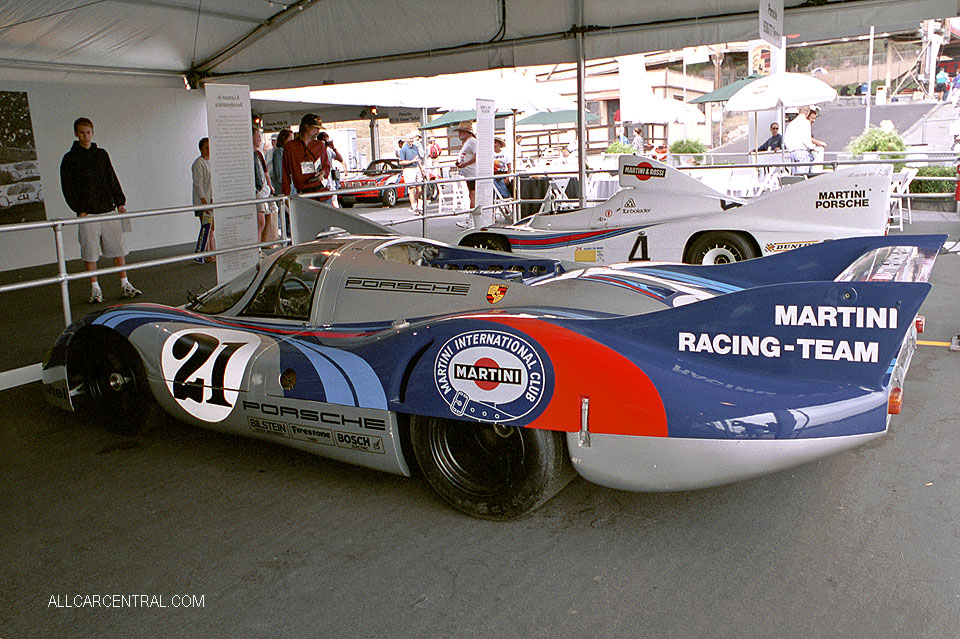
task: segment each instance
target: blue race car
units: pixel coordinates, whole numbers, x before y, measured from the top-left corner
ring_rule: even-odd
[[[158,406],[185,423],[284,444],[331,458],[407,476],[416,463],[435,490],[453,506],[473,516],[503,520],[532,511],[560,490],[576,472],[596,484],[634,491],[686,490],[737,481],[794,466],[872,441],[885,433],[891,414],[899,412],[904,377],[915,346],[915,317],[931,286],[926,282],[944,236],[864,237],[832,241],[757,260],[717,266],[636,263],[580,269],[555,260],[536,259],[400,236],[352,235],[315,240],[285,249],[181,308],[138,303],[105,309],[75,322],[59,337],[42,369],[46,398],[65,409],[88,410],[129,428]]]

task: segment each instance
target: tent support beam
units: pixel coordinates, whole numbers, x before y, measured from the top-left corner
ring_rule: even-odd
[[[580,27],[577,31],[577,129],[578,157],[579,204],[580,208],[586,208],[586,124],[585,83],[585,57],[584,34],[582,29],[584,13],[584,0],[578,0],[578,23]]]

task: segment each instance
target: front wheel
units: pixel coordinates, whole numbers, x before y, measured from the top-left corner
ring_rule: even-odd
[[[452,506],[471,516],[493,520],[509,520],[531,512],[547,501],[568,483],[573,475],[561,432],[424,417],[415,417],[412,424],[411,435],[415,455],[427,480],[438,494]]]
[[[693,264],[701,264],[706,265],[723,264],[742,261],[759,257],[759,253],[745,237],[739,234],[730,232],[711,232],[703,235],[694,240],[687,253],[687,262]]]
[[[116,334],[97,332],[82,336],[71,350],[69,358],[74,364],[71,368],[79,374],[83,382],[84,391],[81,409],[95,414],[102,423],[113,431],[123,434],[134,434],[143,430],[159,412],[159,407],[151,392],[142,360],[130,343]]]
[[[428,201],[433,202],[437,200],[439,196],[439,188],[437,184],[432,183],[428,183],[425,187],[425,196]]]
[[[382,204],[386,207],[393,207],[397,204],[398,196],[396,189],[388,189],[382,192],[381,198]]]
[[[339,200],[340,205],[344,208],[351,208],[355,205],[356,201],[354,198],[341,196]]]

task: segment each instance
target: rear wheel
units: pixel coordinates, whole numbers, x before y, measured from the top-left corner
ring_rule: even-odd
[[[730,232],[709,232],[699,237],[691,244],[687,254],[687,262],[693,264],[701,264],[706,265],[731,263],[759,257],[759,253],[745,237],[739,234]]]
[[[388,189],[382,192],[381,199],[382,204],[386,207],[393,207],[397,204],[398,196],[396,189]]]
[[[495,234],[485,233],[475,233],[464,238],[460,241],[460,245],[504,252],[511,252],[511,248],[508,240],[504,237]]]
[[[475,517],[493,520],[508,520],[531,512],[547,501],[569,482],[574,474],[560,432],[423,417],[413,419],[411,435],[415,455],[427,480],[442,498],[460,511]]]
[[[340,205],[344,208],[351,208],[355,205],[356,201],[354,198],[350,198],[341,196],[339,200]]]

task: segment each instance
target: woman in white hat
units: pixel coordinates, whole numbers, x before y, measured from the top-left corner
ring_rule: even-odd
[[[462,144],[459,156],[455,165],[460,171],[461,176],[465,177],[469,195],[470,206],[471,210],[476,206],[475,179],[476,175],[477,143],[471,121],[462,121],[455,130]]]

